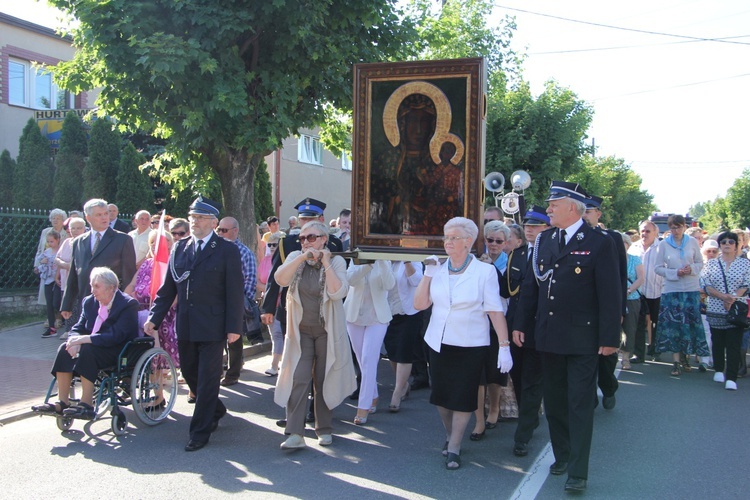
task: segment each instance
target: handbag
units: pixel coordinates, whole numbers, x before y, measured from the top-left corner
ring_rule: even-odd
[[[249,339],[258,334],[261,330],[260,310],[256,301],[245,297],[244,317],[244,333],[248,339]]]
[[[735,300],[728,311],[726,319],[728,323],[739,327],[746,328],[750,327],[749,308],[747,303],[743,300]],[[726,293],[730,293],[729,291],[725,273],[720,261],[719,266],[723,277]]]

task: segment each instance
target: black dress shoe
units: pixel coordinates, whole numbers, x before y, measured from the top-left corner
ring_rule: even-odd
[[[611,410],[615,408],[616,403],[616,399],[614,395],[612,396],[608,396],[610,397],[604,396],[602,399],[602,404],[603,408],[607,410]]]
[[[582,492],[586,490],[587,484],[587,480],[581,478],[569,477],[566,482],[564,487],[565,491],[570,492]]]
[[[350,400],[357,400],[359,396],[359,393],[360,391],[358,387],[349,397]]]
[[[568,466],[568,462],[559,461],[555,461],[550,467],[550,473],[554,475],[561,475],[567,471]]]
[[[638,364],[643,363],[643,359],[639,357],[635,356],[633,356],[629,360],[631,364]]]
[[[285,419],[281,419],[276,421],[276,424],[278,427],[285,428],[287,424],[287,420]]]
[[[527,443],[516,442],[514,445],[513,452],[515,456],[520,456],[518,457],[526,456],[528,453],[528,447]]]
[[[207,441],[201,441],[193,440],[191,439],[184,448],[186,452],[189,452],[196,451],[204,447],[207,443]]]

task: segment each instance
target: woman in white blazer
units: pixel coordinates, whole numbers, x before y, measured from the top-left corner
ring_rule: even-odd
[[[461,442],[472,413],[477,409],[477,395],[482,371],[490,344],[490,320],[496,330],[499,346],[498,367],[502,373],[507,373],[512,366],[507,327],[504,315],[505,305],[501,299],[496,271],[493,265],[481,262],[469,253],[478,235],[478,229],[474,221],[458,216],[444,225],[444,249],[449,258],[440,266],[434,256],[427,259],[423,278],[415,292],[414,307],[421,311],[433,305],[431,318],[424,338],[430,349],[430,365],[432,384],[431,403],[437,406],[447,436],[443,450],[446,469],[453,470],[460,468]]]
[[[378,398],[377,385],[377,368],[380,356],[380,351],[387,328],[392,317],[388,299],[388,291],[394,287],[395,280],[390,261],[379,260],[372,264],[350,265],[347,271],[347,280],[350,286],[344,305],[347,323],[347,329],[361,372],[361,380],[357,411],[354,423],[358,425],[365,424],[370,413],[375,413]]]

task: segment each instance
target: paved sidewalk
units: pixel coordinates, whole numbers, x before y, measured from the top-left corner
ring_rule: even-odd
[[[35,414],[29,408],[34,404],[42,402],[46,394],[52,379],[50,370],[58,348],[62,341],[58,337],[46,338],[40,337],[44,331],[42,321],[20,327],[0,331],[0,388],[0,426]],[[244,359],[249,358],[270,350],[271,346],[270,340],[263,343],[251,346],[244,345]]]

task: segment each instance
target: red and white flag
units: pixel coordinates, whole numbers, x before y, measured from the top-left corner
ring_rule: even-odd
[[[159,220],[159,225],[157,231],[156,245],[154,251],[153,264],[150,288],[150,295],[152,303],[156,297],[158,290],[164,282],[168,266],[169,256],[169,252],[164,225],[165,215],[164,209]]]

